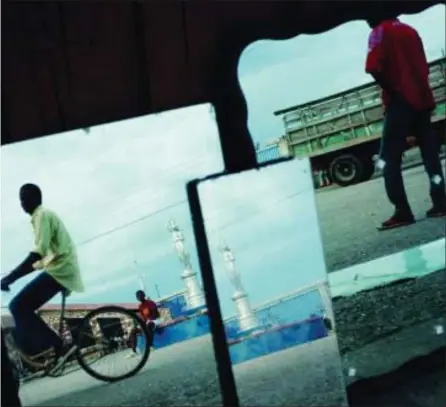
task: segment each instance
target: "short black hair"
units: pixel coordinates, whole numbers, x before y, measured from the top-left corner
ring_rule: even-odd
[[[32,196],[37,200],[42,201],[42,193],[40,187],[35,184],[29,183],[25,183],[20,189],[20,190],[27,193]]]
[[[137,290],[136,292],[136,296],[138,296],[142,294],[144,297],[146,295],[144,291],[142,290]]]

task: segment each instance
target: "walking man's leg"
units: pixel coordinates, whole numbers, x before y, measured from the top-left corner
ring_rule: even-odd
[[[414,222],[414,217],[410,207],[405,189],[401,170],[402,158],[405,147],[405,140],[410,128],[411,117],[413,113],[408,105],[401,101],[397,100],[391,102],[388,106],[384,120],[384,124],[381,145],[380,158],[384,165],[383,170],[383,174],[386,192],[389,200],[395,207],[394,214],[387,220],[383,222],[380,229],[387,229],[407,225]]]
[[[430,194],[433,206],[426,213],[428,217],[433,217],[446,216],[446,204],[445,181],[439,153],[439,144],[432,125],[430,117],[430,112],[422,113],[417,121],[417,130],[418,142],[425,168],[429,178],[430,186]]]
[[[11,313],[15,321],[15,330],[14,335],[17,345],[25,352],[32,354],[38,353],[53,347],[58,349],[62,347],[62,339],[35,313],[39,308],[64,289],[56,280],[47,273],[43,272],[25,286],[10,302],[9,307]],[[32,338],[33,343],[27,338]]]

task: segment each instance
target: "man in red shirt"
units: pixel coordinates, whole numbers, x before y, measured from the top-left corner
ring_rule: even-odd
[[[139,315],[148,326],[151,333],[154,332],[155,328],[160,325],[161,321],[159,312],[158,307],[156,303],[146,296],[145,292],[139,289],[136,293],[136,297],[139,302],[138,311]],[[129,357],[135,357],[137,354],[137,336],[139,332],[138,328],[134,328],[130,331],[129,338],[130,346],[133,352],[127,356]]]
[[[431,122],[430,117],[435,105],[433,94],[429,84],[429,69],[422,41],[416,30],[394,17],[386,19],[367,20],[372,30],[369,38],[365,72],[372,75],[382,89],[382,98],[385,111],[380,157],[384,164],[383,173],[388,200],[395,206],[395,213],[381,225],[380,230],[412,224],[415,220],[406,195],[401,170],[402,156],[407,144],[406,138],[410,135],[416,136],[425,168],[430,180],[430,193],[433,205],[425,214],[429,217],[446,216],[445,183],[439,153],[439,146]]]

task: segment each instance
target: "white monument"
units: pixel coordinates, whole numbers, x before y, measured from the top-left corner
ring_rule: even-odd
[[[201,307],[205,306],[205,299],[198,280],[197,275],[193,270],[190,259],[190,256],[185,247],[183,234],[173,219],[170,219],[168,226],[168,230],[172,235],[173,242],[175,250],[184,269],[183,273],[181,275],[185,285],[186,291],[186,301],[189,309],[201,308]]]
[[[232,299],[234,301],[237,311],[240,331],[251,331],[260,326],[256,316],[251,307],[248,296],[242,285],[240,273],[238,271],[235,267],[235,258],[230,248],[225,244],[223,244],[220,250],[222,254],[228,277],[235,289]]]

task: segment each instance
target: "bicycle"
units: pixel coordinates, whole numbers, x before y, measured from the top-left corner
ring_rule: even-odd
[[[29,356],[16,345],[11,336],[5,341],[10,354],[17,355],[14,369],[19,372],[24,370],[17,365],[17,360],[25,363],[30,370],[37,371],[41,377],[47,376],[56,377],[62,375],[67,364],[77,361],[80,368],[95,379],[107,382],[114,382],[126,379],[135,375],[143,368],[149,358],[153,339],[153,335],[142,319],[137,314],[122,307],[110,305],[96,308],[85,315],[77,326],[73,328],[71,333],[72,343],[62,358],[57,358],[53,350],[48,350],[33,356]],[[136,365],[127,372],[116,376],[106,375],[93,370],[99,361],[112,357],[119,359],[120,354],[126,342],[123,325],[132,324],[144,338],[144,348],[139,350],[140,359]],[[63,292],[57,333],[63,338],[64,323],[69,327],[70,319],[65,316],[67,294]],[[100,323],[101,316],[103,320],[113,320],[114,324],[105,325]],[[100,344],[94,343],[96,334],[99,338]],[[124,365],[124,359],[120,365]],[[125,364],[130,363],[126,359]]]

